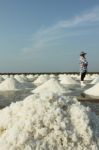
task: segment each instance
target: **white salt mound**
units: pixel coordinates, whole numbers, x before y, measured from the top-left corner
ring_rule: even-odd
[[[90,84],[95,84],[99,83],[99,76],[95,78]]]
[[[15,76],[11,74],[11,75],[8,76],[12,78]]]
[[[29,74],[28,76],[27,74],[27,78],[31,78],[30,79],[34,78],[33,74]]]
[[[24,75],[15,75],[14,77],[17,81],[21,83],[21,84],[24,88],[25,89],[34,88],[34,84],[30,82],[28,82],[28,78],[23,76]]]
[[[99,78],[99,74],[92,74],[91,77],[93,79],[97,78],[98,76]]]
[[[17,81],[16,79],[12,78],[8,78],[4,80],[0,85],[0,91],[5,91],[14,90],[18,90],[23,88],[22,84]]]
[[[22,77],[27,83],[28,79],[27,76],[23,74],[21,74],[20,77]]]
[[[33,82],[37,77],[35,75],[29,74],[31,75],[27,75],[27,77],[28,81],[29,81]]]
[[[41,98],[37,95],[32,95],[30,96],[23,100],[25,101],[18,102],[7,107],[2,110],[0,110],[0,149],[3,150],[99,150],[99,131],[98,133],[99,127],[99,120],[95,114],[90,111],[90,109],[83,106],[75,99],[71,98],[73,97],[68,97],[53,95],[48,98],[43,99]]]
[[[15,75],[14,78],[21,83],[23,83],[27,81],[27,78],[20,75]]]
[[[56,78],[56,75],[54,74],[50,74],[49,77],[52,78]]]
[[[3,79],[6,79],[10,77],[9,75],[2,75]]]
[[[41,85],[36,88],[37,89],[32,90],[33,93],[42,93],[40,94],[45,93],[56,93],[61,94],[62,93],[66,93],[66,90],[56,79],[52,78],[50,79]]]
[[[84,93],[90,95],[95,96],[99,96],[99,83],[96,84],[90,88],[84,91]]]
[[[65,76],[61,76],[60,81],[61,79],[60,83],[63,84],[80,84],[78,82],[71,77],[69,76],[63,75]]]
[[[79,80],[79,74],[72,74],[69,76],[76,80]]]
[[[88,81],[92,80],[91,76],[92,75],[88,74],[86,75],[84,80],[90,80]]]
[[[49,79],[48,75],[40,75],[34,82],[34,84],[38,84],[39,85],[45,82]]]

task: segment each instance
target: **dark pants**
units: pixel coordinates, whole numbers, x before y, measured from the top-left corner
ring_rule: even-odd
[[[84,81],[84,79],[86,75],[87,72],[83,72],[82,74],[81,72],[81,81]]]

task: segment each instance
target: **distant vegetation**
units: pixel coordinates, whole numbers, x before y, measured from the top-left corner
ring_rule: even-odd
[[[19,75],[23,74],[26,75],[33,74],[33,75],[37,74],[41,75],[39,74],[56,74],[54,75],[63,74],[79,74],[79,72],[10,72],[6,73],[0,73],[0,75],[17,75],[15,74]],[[88,72],[88,74],[99,74],[99,72]]]

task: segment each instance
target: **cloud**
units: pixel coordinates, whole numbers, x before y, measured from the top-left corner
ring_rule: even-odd
[[[32,44],[31,48],[23,48],[23,50],[22,51],[26,53],[31,53],[32,51],[34,52],[42,50],[49,48],[53,45],[55,44],[59,44],[59,40],[69,36],[72,36],[73,33],[67,32],[66,28],[67,29],[73,29],[77,27],[80,27],[84,25],[94,24],[95,22],[99,22],[99,6],[95,7],[91,10],[86,11],[79,15],[76,15],[72,18],[68,20],[65,20],[57,22],[55,25],[48,27],[41,27],[33,36],[32,40]],[[76,32],[75,34],[77,34]]]
[[[87,23],[89,23],[87,24],[99,21],[99,7],[95,7],[93,10],[89,11],[86,12],[80,15],[77,15],[73,18],[69,20],[61,21],[55,26],[58,28],[66,28],[75,27],[82,23],[82,24]]]

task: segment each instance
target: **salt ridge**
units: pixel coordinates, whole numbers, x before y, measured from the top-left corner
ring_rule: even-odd
[[[30,95],[22,101],[11,105],[2,110],[0,110],[0,149],[5,150],[13,150],[17,149],[24,150],[41,150],[39,149],[46,150],[60,150],[64,149],[69,150],[98,150],[98,146],[99,135],[97,131],[98,131],[99,127],[99,120],[96,116],[96,115],[91,112],[89,108],[86,108],[80,104],[77,100],[71,97],[69,97],[53,95],[46,99],[42,98],[37,95]]]
[[[7,91],[12,90],[18,90],[23,88],[23,85],[16,80],[17,79],[12,78],[8,78],[4,80],[0,85],[0,91],[4,91],[9,90]]]
[[[72,77],[64,75],[60,77],[60,83],[63,84],[79,84],[76,80],[72,79]]]
[[[39,86],[35,89],[30,92],[37,93],[42,93],[40,94],[45,93],[57,93],[61,94],[62,93],[66,93],[66,90],[56,79],[52,78],[50,79],[44,83],[40,86]]]
[[[95,96],[99,96],[99,82],[90,88],[84,91],[84,93],[90,95]]]
[[[34,84],[38,84],[38,85],[43,83],[47,81],[49,78],[49,76],[47,75],[40,75],[34,82]]]

